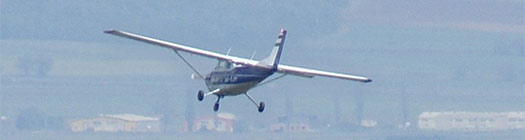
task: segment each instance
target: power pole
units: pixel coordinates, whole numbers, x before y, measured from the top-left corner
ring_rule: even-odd
[[[407,126],[409,122],[408,119],[408,95],[409,97],[408,93],[407,93],[405,88],[403,88],[401,92],[401,97],[400,95],[401,100],[399,101],[401,101],[400,106],[401,104],[402,118],[402,127],[409,127]]]
[[[292,117],[294,115],[293,102],[293,98],[292,96],[294,95],[286,94],[285,95],[285,108],[286,116],[287,120],[286,118],[286,123],[289,123],[289,121]]]
[[[362,120],[363,116],[364,100],[364,96],[361,90],[356,90],[358,91],[353,94],[354,96],[354,98],[356,102],[356,117],[357,125],[361,125]]]
[[[341,121],[341,114],[340,99],[339,100],[340,96],[337,94],[340,92],[337,92],[333,94],[334,96],[333,95],[334,99],[334,109],[335,121],[337,122]]]

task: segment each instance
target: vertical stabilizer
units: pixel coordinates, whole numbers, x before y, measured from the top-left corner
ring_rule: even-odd
[[[282,49],[284,45],[285,40],[287,31],[283,28],[280,32],[275,44],[269,56],[259,62],[264,65],[272,66],[272,68],[277,69],[281,55]]]

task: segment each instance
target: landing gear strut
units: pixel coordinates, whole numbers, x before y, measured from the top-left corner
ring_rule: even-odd
[[[250,100],[258,109],[258,110],[261,114],[263,112],[265,107],[265,103],[264,102],[260,102],[259,104],[256,103],[253,98],[246,93],[244,93]]]

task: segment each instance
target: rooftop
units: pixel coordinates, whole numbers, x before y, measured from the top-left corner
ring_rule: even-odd
[[[131,121],[135,122],[142,121],[158,121],[159,119],[160,118],[156,118],[143,116],[131,114],[110,114],[106,115],[102,114],[101,117],[104,117],[116,119],[120,119],[126,121]]]

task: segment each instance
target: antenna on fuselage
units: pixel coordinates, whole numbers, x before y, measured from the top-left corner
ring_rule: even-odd
[[[230,53],[232,48],[230,47],[227,52],[226,54],[228,57]]]
[[[255,50],[250,58],[250,60],[254,60],[253,59],[255,56],[256,55],[256,51]]]

